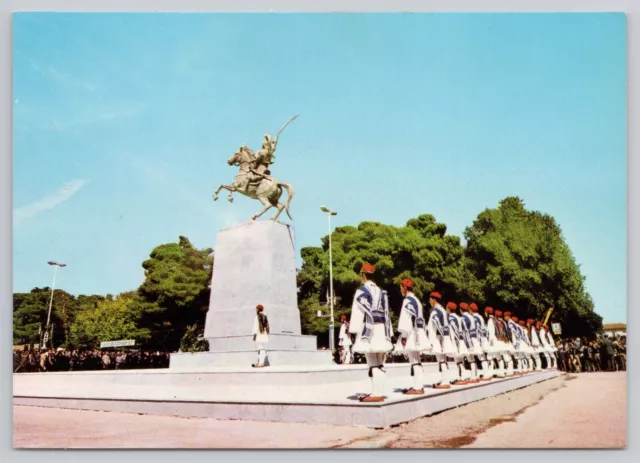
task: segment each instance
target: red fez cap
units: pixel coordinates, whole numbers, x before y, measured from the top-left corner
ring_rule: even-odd
[[[527,324],[533,324],[534,322],[534,320],[532,319],[528,319],[527,322]]]
[[[403,279],[401,282],[402,286],[403,286],[406,288],[411,289],[414,287],[414,283],[412,280],[408,279]]]
[[[491,307],[489,306],[485,308],[485,313],[493,314],[494,313],[494,309]]]
[[[505,313],[504,311],[504,316],[509,317],[511,317],[511,313],[510,311],[506,311]]]
[[[453,302],[449,302],[446,304],[446,308],[456,309],[457,307],[457,305]]]
[[[525,325],[525,321],[523,320],[519,320],[519,325],[523,326]]]
[[[518,318],[517,316],[513,316],[511,317],[514,322],[518,322]]]
[[[341,314],[340,319],[342,320],[346,320],[347,317],[346,314]]]
[[[468,310],[469,306],[468,303],[464,302],[463,302],[459,304],[459,306],[461,310],[466,310],[464,311]]]
[[[361,273],[367,273],[371,274],[375,273],[376,269],[374,266],[368,263],[363,263],[361,269]]]
[[[478,307],[476,303],[474,302],[472,302],[469,307],[471,308],[469,309],[475,312],[479,311],[478,310]]]
[[[258,310],[262,310],[264,309],[263,305],[260,304],[256,306],[257,311]]]
[[[544,328],[548,330],[548,325],[544,324],[546,325],[543,325]]]
[[[534,322],[537,324],[535,325],[539,327],[542,326],[542,323],[539,321]]]
[[[503,314],[504,313],[500,310],[496,310],[495,312],[495,316],[497,317],[501,317]]]
[[[438,299],[438,301],[442,297],[440,293],[435,291],[430,293],[430,298]]]

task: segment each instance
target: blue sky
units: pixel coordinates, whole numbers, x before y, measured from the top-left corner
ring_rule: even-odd
[[[296,187],[292,208],[298,248],[318,244],[327,231],[326,216],[318,209],[323,203],[339,212],[334,222],[337,226],[370,220],[399,225],[424,212],[447,224],[449,233],[461,235],[479,212],[509,195],[519,195],[529,208],[554,215],[587,279],[587,287],[606,322],[626,321],[626,27],[623,14],[55,14],[23,13],[14,16],[14,292],[50,285],[53,270],[45,262],[55,258],[69,265],[58,273],[57,286],[73,293],[116,293],[137,288],[144,278],[141,263],[155,246],[187,235],[197,247],[214,247],[217,230],[247,220],[260,204],[238,195],[234,203],[210,200],[215,187],[231,181],[236,171],[225,162],[242,143],[257,149],[265,132],[274,133],[292,114],[302,114],[282,135],[272,175]],[[358,199],[365,191],[370,201],[365,207]]]

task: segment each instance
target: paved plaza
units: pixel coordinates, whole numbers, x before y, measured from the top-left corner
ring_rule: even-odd
[[[379,448],[441,448],[445,447],[510,448],[538,448],[597,447],[620,448],[626,446],[626,372],[613,373],[588,373],[577,375],[565,375],[524,388],[381,431],[358,427],[197,419],[104,412],[83,411],[14,406],[14,446],[24,448]]]

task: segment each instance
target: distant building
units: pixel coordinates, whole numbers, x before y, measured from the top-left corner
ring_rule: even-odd
[[[603,327],[604,332],[608,334],[621,335],[625,335],[626,337],[626,324],[624,323],[612,323],[608,324],[604,324]]]

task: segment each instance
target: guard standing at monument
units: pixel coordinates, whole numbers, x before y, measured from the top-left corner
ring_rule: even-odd
[[[439,366],[439,372],[440,376],[439,381],[434,384],[432,388],[439,389],[448,389],[451,387],[450,382],[450,375],[447,360],[447,356],[457,355],[457,350],[451,340],[451,336],[447,313],[440,303],[441,294],[435,291],[430,293],[429,299],[429,303],[432,308],[427,325],[427,335],[429,342],[432,346],[431,353],[435,356]]]
[[[411,376],[413,380],[413,386],[403,393],[410,395],[417,395],[424,394],[423,377],[423,367],[421,361],[421,353],[429,351],[431,347],[426,334],[426,325],[424,317],[422,305],[413,292],[414,282],[409,279],[403,279],[400,285],[400,289],[401,293],[404,298],[402,304],[398,323],[399,341],[403,352],[408,358],[411,369]]]
[[[493,356],[489,353],[488,332],[486,328],[486,323],[482,315],[478,313],[479,308],[475,302],[472,302],[469,307],[475,324],[478,335],[478,339],[481,349],[480,354],[477,355],[483,369],[479,373],[480,380],[489,381],[493,379]]]
[[[461,320],[455,312],[457,305],[453,302],[448,302],[446,306],[449,322],[454,343],[457,347],[457,352],[453,356],[456,366],[456,375],[453,383],[456,385],[463,385],[470,384],[468,380],[470,376],[469,371],[465,369],[464,361],[469,352],[464,339]]]
[[[268,336],[270,332],[268,318],[264,312],[264,307],[261,305],[257,305],[256,310],[256,316],[254,320],[253,331],[253,340],[256,344],[258,351],[258,363],[251,366],[255,368],[261,368],[265,366],[266,354],[265,346],[268,342]]]
[[[363,285],[356,291],[353,302],[349,326],[349,331],[356,334],[356,339],[352,351],[365,355],[369,370],[369,376],[372,382],[372,393],[361,398],[361,402],[384,402],[386,389],[386,373],[383,367],[386,354],[392,350],[390,318],[388,304],[388,297],[386,291],[380,289],[372,280],[373,275],[376,269],[372,264],[364,263],[361,268],[360,273]]]
[[[349,324],[347,321],[347,317],[344,313],[340,316],[341,324],[339,334],[339,345],[341,356],[341,363],[346,364],[353,363],[352,344],[351,335],[349,332]]]

